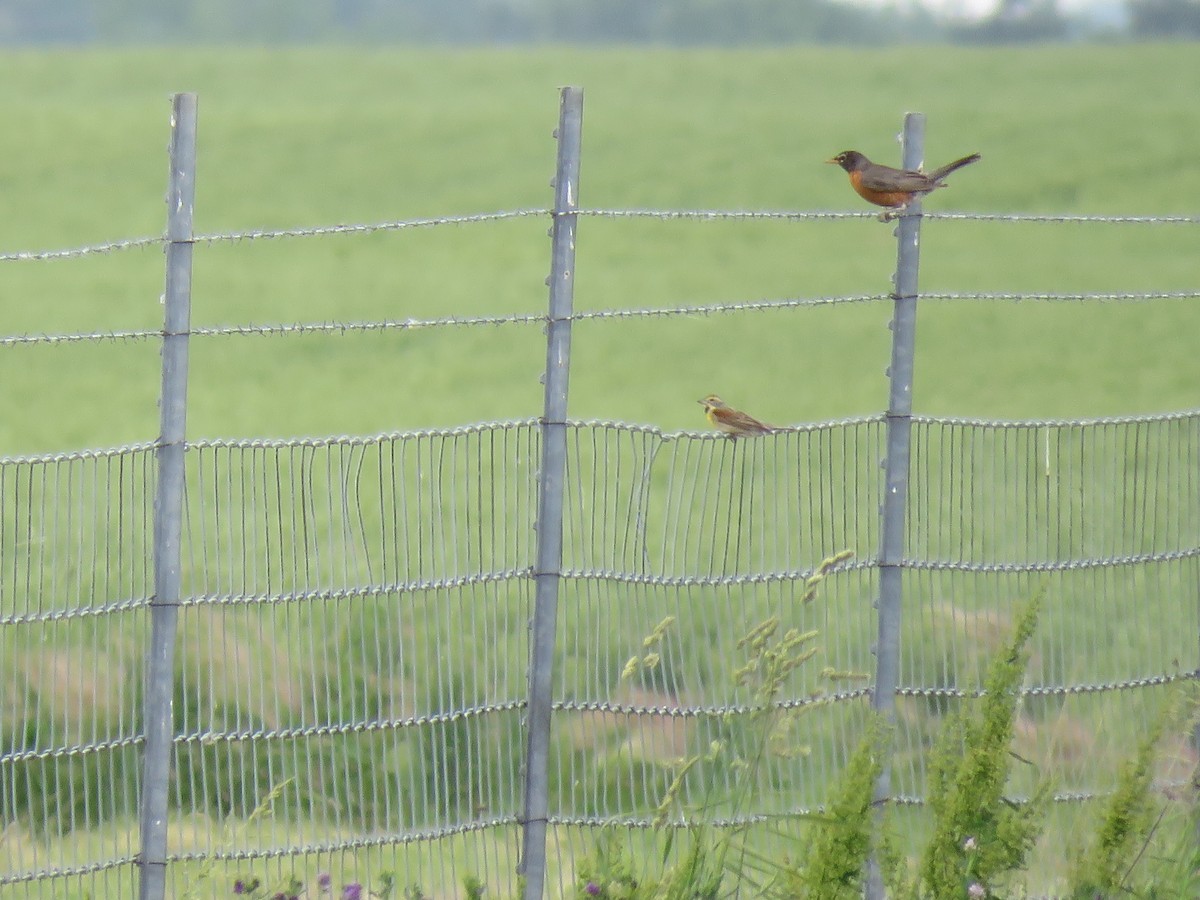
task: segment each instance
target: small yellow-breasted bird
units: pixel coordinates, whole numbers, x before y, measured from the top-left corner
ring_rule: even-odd
[[[745,413],[730,407],[716,395],[710,395],[698,401],[704,407],[705,415],[711,424],[729,437],[769,434],[777,429],[760,421]]]

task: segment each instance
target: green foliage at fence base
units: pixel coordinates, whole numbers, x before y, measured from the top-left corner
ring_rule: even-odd
[[[859,900],[863,895],[867,861],[879,830],[872,798],[890,745],[891,731],[880,718],[872,717],[868,722],[864,737],[842,771],[822,818],[810,824],[806,836],[808,850],[803,867],[797,870],[785,869],[784,882],[790,895],[818,900]]]
[[[1070,896],[1076,900],[1119,895],[1126,890],[1126,881],[1133,868],[1139,848],[1150,832],[1153,818],[1150,790],[1154,764],[1162,729],[1162,717],[1155,726],[1150,729],[1140,744],[1135,755],[1122,766],[1116,789],[1106,803],[1097,831],[1086,850],[1077,853],[1072,865]]]
[[[758,896],[803,897],[824,900],[851,900],[862,895],[869,856],[876,849],[894,897],[958,900],[970,889],[982,896],[1006,896],[1041,830],[1050,795],[1050,782],[1044,778],[1030,801],[1016,805],[1003,796],[1012,762],[1011,746],[1021,684],[1028,661],[1027,644],[1034,634],[1043,597],[1039,592],[1018,615],[1013,636],[992,661],[977,710],[965,710],[947,718],[931,763],[928,800],[936,821],[915,882],[911,879],[893,838],[874,840],[879,831],[872,799],[890,742],[890,731],[877,719],[871,719],[859,747],[841,774],[826,812],[808,827],[804,842],[808,849],[800,865],[781,862],[751,848],[739,831],[718,835],[701,822],[671,834],[664,844],[669,849],[677,839],[688,841],[677,863],[656,880],[636,871],[612,831],[602,832],[591,855],[577,868],[577,897],[713,897],[731,876],[744,887],[752,883]],[[763,702],[775,698],[787,674],[807,659],[801,635],[788,633],[775,644],[775,629],[769,621],[747,635],[748,663],[737,673],[752,673]],[[706,764],[722,754],[717,747],[709,757],[696,757],[685,762],[661,808],[673,808],[684,778],[712,775]],[[761,730],[757,751],[766,749],[774,723]],[[740,790],[753,790],[753,778],[741,781]],[[752,755],[745,770],[752,775],[756,764]],[[703,815],[712,815],[713,806],[705,804]],[[738,809],[737,792],[730,808]]]
[[[1011,747],[1022,681],[1028,661],[1027,645],[1034,633],[1045,591],[1034,597],[1018,617],[1013,635],[991,664],[977,714],[960,713],[947,719],[929,762],[928,803],[937,823],[921,862],[921,886],[925,896],[941,899],[960,898],[968,885],[977,884],[990,896],[1003,896],[1004,879],[1021,869],[1038,836],[1050,796],[1051,783],[1044,778],[1029,801],[1017,806],[1003,796],[1014,760]]]
[[[1161,788],[1155,783],[1165,736],[1171,733],[1194,736],[1200,708],[1195,684],[1178,691],[1175,702],[1164,707],[1137,747],[1136,753],[1122,764],[1115,789],[1104,803],[1094,834],[1071,842],[1068,896],[1073,900],[1125,896],[1155,900],[1200,896],[1200,850],[1195,841],[1200,823],[1199,766],[1193,761],[1190,781],[1185,787]]]

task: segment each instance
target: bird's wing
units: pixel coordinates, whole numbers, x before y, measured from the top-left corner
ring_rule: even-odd
[[[929,177],[923,173],[880,166],[873,166],[863,171],[861,182],[864,188],[880,192],[903,192],[926,191],[933,187],[933,183]]]

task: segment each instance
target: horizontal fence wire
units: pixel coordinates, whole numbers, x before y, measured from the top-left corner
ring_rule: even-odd
[[[353,837],[332,841],[305,843],[284,847],[270,847],[229,850],[220,849],[210,852],[184,852],[171,854],[171,862],[200,862],[217,861],[228,862],[282,859],[313,854],[324,855],[340,852],[387,848],[397,845],[428,844],[459,836],[470,835],[491,836],[496,830],[519,823],[515,817],[491,817],[458,825],[436,828],[400,835],[388,835]]]
[[[366,224],[349,224],[281,229],[263,229],[195,235],[190,242],[195,244],[237,243],[250,241],[345,235],[359,235],[452,225],[465,225],[550,215],[549,209],[519,209],[517,210]],[[19,251],[0,254],[0,262],[54,260],[106,254],[163,245],[167,242],[161,237],[145,237],[103,243],[75,248],[37,251]]]
[[[514,313],[485,316],[417,318],[396,320],[194,326],[185,333],[195,337],[338,335],[448,328],[500,327],[514,325],[545,325],[549,319],[542,313]],[[579,322],[702,316],[874,303],[892,300],[890,295],[877,294],[723,301],[662,307],[586,310],[561,317],[563,321]],[[977,301],[1067,303],[1118,303],[1200,299],[1200,291],[1149,291],[1145,292],[1032,293],[991,292],[918,294],[918,299],[930,301]],[[11,346],[158,340],[162,338],[162,330],[143,329],[66,334],[27,334],[0,337],[0,347]]]
[[[193,242],[199,244],[237,243],[251,241],[369,234],[453,225],[467,225],[525,218],[554,216],[553,210],[546,208],[526,208],[513,210],[385,222],[238,231],[195,235]],[[594,218],[714,221],[821,221],[877,218],[877,214],[869,211],[705,210],[633,209],[578,209],[573,215]],[[1101,215],[956,212],[922,212],[923,219],[938,220],[1054,224],[1200,225],[1200,216],[1176,215]],[[141,237],[70,248],[0,253],[0,262],[44,261],[102,255],[163,245],[163,237]]]

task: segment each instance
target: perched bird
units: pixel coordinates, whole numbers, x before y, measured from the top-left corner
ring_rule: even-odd
[[[777,430],[745,413],[730,407],[716,395],[710,395],[697,402],[703,406],[707,418],[712,425],[730,437],[767,434]]]
[[[944,179],[954,171],[981,159],[980,153],[974,153],[943,166],[929,173],[912,170],[897,169],[871,162],[865,155],[853,150],[847,150],[825,162],[838,165],[847,172],[852,186],[857,193],[872,204],[893,209],[907,206],[917,196],[922,196],[938,188],[945,187]]]

